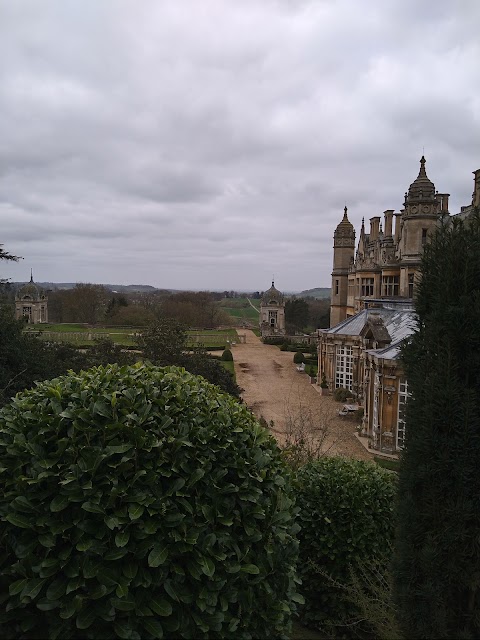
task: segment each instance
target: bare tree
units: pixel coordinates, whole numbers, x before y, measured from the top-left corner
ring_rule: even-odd
[[[284,409],[285,421],[284,441],[283,448],[285,457],[293,468],[297,468],[309,462],[331,453],[335,446],[340,441],[340,436],[335,432],[334,423],[336,416],[335,408],[327,404],[320,410],[313,410],[304,399],[299,398],[298,402],[293,403],[286,400]]]

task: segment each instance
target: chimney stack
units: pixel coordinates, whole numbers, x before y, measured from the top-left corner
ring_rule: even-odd
[[[384,213],[384,236],[387,237],[392,237],[392,226],[393,220],[394,210],[386,210]]]
[[[477,170],[473,172],[474,176],[474,191],[472,195],[472,205],[475,207],[480,207],[480,169]]]
[[[439,206],[439,213],[443,214],[447,214],[448,213],[448,209],[449,199],[450,194],[443,194],[437,193],[436,195],[436,199]]]
[[[401,227],[401,223],[402,211],[400,213],[396,213],[395,216],[395,236],[394,238],[396,243],[398,244],[400,240]]]
[[[377,216],[376,217],[372,217],[370,220],[370,241],[374,241],[378,239],[379,233],[380,218],[381,217]]]

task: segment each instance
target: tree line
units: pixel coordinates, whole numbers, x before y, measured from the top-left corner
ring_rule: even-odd
[[[318,328],[328,328],[330,317],[330,299],[317,299],[310,297],[302,298],[292,297],[285,302],[285,320],[287,333],[292,334],[298,331],[303,332],[311,332]]]

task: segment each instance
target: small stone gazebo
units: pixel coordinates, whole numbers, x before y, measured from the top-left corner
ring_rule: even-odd
[[[260,310],[260,328],[262,337],[275,336],[281,336],[285,335],[285,302],[283,294],[275,288],[273,280],[272,285],[262,296]]]
[[[30,282],[21,287],[18,291],[15,297],[15,315],[16,319],[21,319],[30,324],[48,323],[48,299],[44,291],[34,283],[32,273]]]

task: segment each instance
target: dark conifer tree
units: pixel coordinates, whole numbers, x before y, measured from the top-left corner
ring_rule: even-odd
[[[468,222],[447,222],[441,227],[425,250],[416,305],[418,316],[417,330],[402,352],[411,396],[407,405],[407,434],[400,474],[398,514],[399,518],[396,559],[394,564],[395,592],[401,627],[406,638],[480,638],[480,218],[478,213]]]

